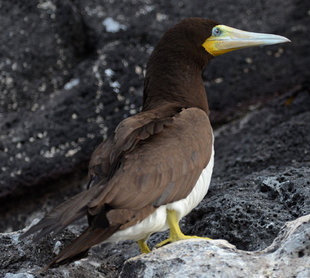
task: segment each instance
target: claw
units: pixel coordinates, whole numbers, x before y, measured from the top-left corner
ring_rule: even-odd
[[[176,241],[188,239],[199,239],[212,240],[211,238],[205,237],[192,236],[184,235],[181,231],[179,226],[178,221],[176,214],[177,213],[173,210],[167,210],[167,215],[168,223],[170,230],[169,238],[161,242],[156,245],[156,248],[161,247],[165,245]]]
[[[138,244],[140,248],[141,253],[149,253],[151,252],[146,242],[146,239],[140,239],[142,240],[138,240]]]

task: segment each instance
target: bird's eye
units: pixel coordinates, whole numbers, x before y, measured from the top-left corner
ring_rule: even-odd
[[[212,30],[212,35],[215,36],[219,36],[221,33],[221,31],[219,27],[214,27]]]

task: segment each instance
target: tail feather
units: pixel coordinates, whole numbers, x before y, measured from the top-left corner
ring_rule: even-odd
[[[35,225],[30,228],[30,229],[20,236],[20,239],[22,239],[40,230],[41,230],[39,234],[35,236],[34,240],[38,240],[40,238],[53,231],[57,233],[76,220],[86,215],[88,207],[87,206],[97,195],[101,189],[98,184],[90,188],[89,190],[81,192],[65,202],[61,204],[53,210],[51,212]]]
[[[119,229],[120,225],[116,226],[112,226],[105,229],[101,229],[97,228],[95,229],[92,227],[87,228],[83,233],[68,246],[63,250],[48,264],[43,268],[42,272],[46,271],[50,267],[55,264],[59,264],[67,261],[78,256],[88,250],[89,248],[102,242],[111,236],[115,232]]]

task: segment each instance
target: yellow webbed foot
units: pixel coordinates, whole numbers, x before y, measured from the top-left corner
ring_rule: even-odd
[[[138,240],[137,242],[140,248],[141,253],[150,253],[151,251],[148,246],[145,239],[140,239],[142,240]]]
[[[168,239],[164,240],[157,244],[156,245],[155,247],[158,248],[163,246],[172,242],[172,241],[170,237]]]
[[[156,247],[160,247],[169,243],[170,243],[181,240],[197,238],[208,240],[212,240],[211,239],[206,237],[190,236],[184,235],[181,231],[179,226],[178,221],[176,214],[177,213],[173,210],[167,210],[167,216],[168,224],[170,229],[170,233],[169,238],[157,244]]]

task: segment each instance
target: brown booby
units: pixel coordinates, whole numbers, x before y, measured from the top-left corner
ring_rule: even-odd
[[[89,248],[103,242],[116,242],[122,240],[136,240],[142,253],[151,252],[146,242],[151,233],[170,229],[170,234],[168,239],[158,244],[158,246],[171,242],[192,237],[183,234],[179,227],[179,220],[190,212],[206,195],[210,183],[214,162],[213,134],[209,119],[209,111],[205,88],[201,75],[204,67],[212,58],[230,51],[246,47],[289,42],[287,38],[276,35],[247,32],[221,25],[214,21],[200,18],[189,18],[181,21],[165,33],[155,48],[148,61],[144,86],[143,108],[141,112],[122,121],[116,128],[114,134],[98,146],[92,155],[89,166],[89,185],[87,190],[80,193],[56,208],[37,224],[29,229],[22,237],[41,230],[35,238],[39,238],[51,232],[58,232],[74,221],[86,215],[88,216],[89,226],[77,239],[62,251],[48,266],[74,258],[88,251]]]

